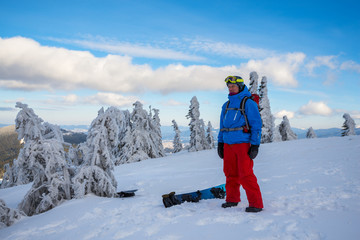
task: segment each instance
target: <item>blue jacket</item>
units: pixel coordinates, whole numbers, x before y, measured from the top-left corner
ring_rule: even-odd
[[[250,133],[245,133],[241,130],[233,131],[220,131],[218,137],[218,142],[222,142],[227,144],[250,143],[253,145],[260,145],[261,135],[262,122],[258,108],[258,106],[256,102],[250,99],[246,101],[245,108],[245,113],[248,119],[251,131]],[[245,126],[245,119],[243,115],[240,110],[229,110],[224,113],[228,102],[225,102],[222,107],[222,110],[220,118],[220,129],[225,128],[237,128]],[[237,94],[236,95],[228,96],[230,102],[228,108],[240,108],[240,104],[242,99],[246,96],[250,97],[251,93],[249,92],[247,87],[245,86],[244,90]]]

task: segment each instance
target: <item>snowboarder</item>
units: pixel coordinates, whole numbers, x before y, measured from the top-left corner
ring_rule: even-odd
[[[242,185],[245,190],[250,206],[246,208],[246,212],[260,212],[263,208],[263,203],[261,194],[257,179],[253,171],[253,160],[257,156],[261,138],[261,133],[262,123],[257,103],[250,99],[245,102],[242,113],[241,106],[242,100],[246,97],[252,97],[242,78],[238,76],[229,76],[225,79],[229,92],[229,101],[223,104],[220,119],[220,131],[218,137],[218,156],[222,158],[224,163],[223,170],[226,177],[226,202],[222,204],[223,208],[233,207],[237,206],[240,201],[240,186]],[[249,124],[249,128],[245,127]]]

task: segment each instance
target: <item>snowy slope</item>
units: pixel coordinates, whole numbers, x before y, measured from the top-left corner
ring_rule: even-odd
[[[0,230],[0,239],[53,239],[57,240],[72,239],[226,239],[360,239],[360,136],[314,139],[307,139],[261,145],[259,156],[255,160],[255,170],[263,195],[265,210],[256,214],[243,212],[248,203],[242,188],[242,201],[237,208],[221,209],[222,200],[204,200],[197,203],[186,203],[166,209],[161,203],[161,195],[174,190],[180,193],[205,188],[223,183],[225,179],[222,172],[222,161],[218,158],[215,150],[190,153],[182,152],[163,158],[146,160],[142,162],[118,166],[115,171],[119,189],[139,188],[135,198],[121,199],[102,198],[93,196],[66,202],[52,210],[36,216],[24,218],[12,226]],[[0,197],[11,207],[16,207],[31,185],[29,185],[0,190]]]

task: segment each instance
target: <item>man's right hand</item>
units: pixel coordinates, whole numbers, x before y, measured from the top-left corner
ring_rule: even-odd
[[[218,148],[217,149],[219,157],[222,159],[224,158],[224,143],[220,142],[218,142]]]

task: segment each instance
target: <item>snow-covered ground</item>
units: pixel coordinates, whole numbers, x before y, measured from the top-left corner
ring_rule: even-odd
[[[259,156],[255,160],[255,171],[262,191],[265,208],[261,213],[244,213],[247,201],[244,191],[241,188],[242,201],[236,208],[222,209],[221,204],[224,200],[204,200],[197,203],[186,203],[166,209],[162,204],[161,195],[172,191],[180,193],[205,188],[223,183],[225,178],[222,172],[222,160],[218,158],[216,150],[211,150],[191,153],[182,152],[164,158],[152,159],[116,167],[115,172],[119,190],[137,188],[139,190],[134,198],[119,199],[113,198],[102,198],[94,196],[68,201],[45,213],[31,217],[26,217],[11,226],[0,230],[0,239],[42,239],[46,240],[83,239],[187,239],[335,239],[360,239],[360,136],[307,139],[261,145]],[[0,198],[4,199],[8,206],[15,208],[30,187],[29,185],[0,190]]]

